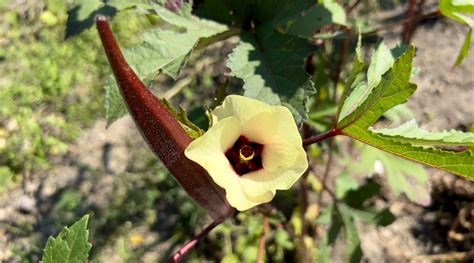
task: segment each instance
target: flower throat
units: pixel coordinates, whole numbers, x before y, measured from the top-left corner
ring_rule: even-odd
[[[226,151],[225,155],[229,161],[233,168],[236,173],[241,176],[250,172],[262,169],[262,153],[264,145],[249,141],[246,137],[240,136],[231,148]]]

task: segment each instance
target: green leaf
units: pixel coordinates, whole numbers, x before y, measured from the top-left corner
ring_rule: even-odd
[[[347,98],[342,102],[343,104],[340,113],[338,127],[345,125],[364,113],[363,103],[369,103],[364,106],[370,106],[369,96],[374,96],[370,99],[374,99],[377,95],[376,92],[372,92],[381,82],[383,77],[394,63],[395,59],[400,56],[400,50],[404,50],[404,47],[397,47],[391,50],[389,50],[383,42],[381,42],[372,56],[367,75],[367,82],[361,82],[353,88],[347,87],[349,90]],[[409,79],[411,72],[411,64],[403,65],[402,63],[413,60],[412,57],[406,56],[403,61],[399,62],[396,69],[395,66],[392,72],[396,70],[403,75],[397,76],[392,76],[392,79],[389,79],[384,82],[385,85],[397,85],[391,81],[404,81],[404,79]],[[357,55],[353,69],[356,73],[363,69],[363,65],[359,55]],[[413,51],[413,55],[414,57],[414,47],[412,47]],[[380,87],[377,91],[382,91]],[[348,85],[352,85],[351,81]],[[359,68],[354,68],[355,65]],[[383,114],[386,110],[385,111],[379,114]]]
[[[472,41],[472,32],[474,29],[474,21],[468,16],[461,13],[474,13],[474,3],[469,0],[441,0],[439,4],[439,9],[441,13],[445,16],[450,18],[462,24],[464,24],[470,27],[460,52],[455,62],[454,66],[459,66],[462,62],[464,58],[468,56],[470,50],[469,48]]]
[[[474,180],[474,156],[472,151],[458,152],[454,152],[441,150],[430,148],[417,147],[407,143],[404,143],[393,140],[381,135],[377,134],[355,125],[352,125],[344,129],[345,134],[357,140],[374,147],[389,153],[414,161],[440,169],[449,172],[459,175],[464,176],[470,180]]]
[[[243,79],[245,83],[244,86],[245,91],[244,95],[253,98],[263,101],[271,105],[282,105],[288,107],[293,114],[297,122],[307,119],[307,101],[309,96],[315,93],[315,89],[310,77],[304,70],[303,65],[306,57],[314,51],[314,47],[305,40],[299,38],[281,34],[274,31],[259,30],[255,34],[247,33],[243,33],[241,37],[241,41],[230,56],[227,66],[231,69],[230,75]]]
[[[403,103],[413,94],[416,89],[416,85],[409,82],[412,70],[412,66],[414,54],[414,48],[412,45],[407,51],[396,60],[392,68],[382,76],[380,83],[376,86],[359,107],[355,108],[349,115],[338,122],[337,128],[342,130],[344,134],[371,146],[407,159],[419,162],[423,164],[428,165],[472,179],[474,179],[474,158],[471,151],[459,152],[459,153],[428,148],[417,147],[411,143],[415,144],[420,141],[416,139],[412,142],[407,140],[375,133],[367,129],[377,121],[380,116],[393,107]],[[353,92],[354,96],[363,96],[363,94]]]
[[[106,127],[108,128],[116,120],[120,118],[128,113],[127,107],[126,107],[117,85],[116,86],[115,80],[111,75],[108,81],[104,88],[105,88],[106,94],[105,104],[106,112],[106,118],[107,122]]]
[[[335,2],[331,1],[324,1],[323,5],[316,4],[310,9],[304,12],[302,16],[292,22],[290,27],[287,33],[306,38],[312,37],[317,30],[325,26],[333,24],[346,25],[346,15],[344,10],[342,6]]]
[[[363,176],[369,176],[376,172],[386,176],[390,188],[396,195],[403,193],[412,201],[421,205],[429,205],[431,201],[428,182],[428,175],[421,165],[409,161],[396,156],[391,155],[372,147],[364,145],[361,149],[359,162],[348,161],[348,169],[352,171],[355,174],[359,174]]]
[[[415,120],[412,120],[396,128],[374,129],[370,129],[373,132],[396,141],[416,145],[446,146],[474,146],[474,133],[457,131],[456,130],[437,132],[430,132],[423,129],[418,126]]]
[[[228,27],[213,22],[193,17],[184,17],[158,5],[153,5],[156,12],[162,20],[169,24],[172,28],[164,29],[157,29],[143,35],[144,43],[126,50],[124,55],[128,63],[137,75],[146,85],[150,85],[156,74],[160,71],[175,79],[178,75],[180,71],[185,65],[194,48],[200,40],[207,38],[226,31]],[[106,106],[107,110],[106,114],[108,126],[127,112],[122,99],[117,99],[119,94],[117,85],[114,81],[113,84],[106,86]]]
[[[81,263],[86,261],[90,250],[92,246],[88,241],[89,232],[87,227],[89,216],[86,215],[70,227],[71,228],[66,227],[60,232],[56,238],[52,237],[49,237],[45,248],[43,257],[41,262],[46,263]]]
[[[348,106],[343,106],[351,109],[346,112],[352,112],[345,117],[342,114],[336,128],[343,129],[350,125],[366,129],[378,120],[386,111],[395,106],[405,102],[413,94],[416,89],[416,85],[409,82],[412,69],[412,64],[415,50],[412,45],[402,56],[397,59],[390,70],[382,76],[379,84],[374,89],[369,89],[367,85],[360,89],[354,89],[350,96],[355,98],[346,100],[344,104],[348,103]]]

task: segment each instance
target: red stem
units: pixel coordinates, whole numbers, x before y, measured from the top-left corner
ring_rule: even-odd
[[[193,249],[194,249],[198,242],[203,238],[208,235],[208,233],[221,223],[222,222],[214,221],[201,232],[190,241],[184,245],[181,249],[176,252],[168,259],[167,263],[174,263],[179,262]]]
[[[257,259],[257,263],[262,263],[265,261],[263,260],[265,249],[267,236],[269,231],[269,220],[267,216],[264,216],[263,221],[263,234],[260,240],[258,254]]]
[[[334,128],[331,130],[320,134],[303,140],[303,146],[306,146],[315,143],[334,137],[338,135],[342,135],[343,134],[342,131],[336,128]]]
[[[213,219],[221,221],[233,214],[235,210],[228,205],[224,190],[217,186],[203,168],[185,157],[184,151],[192,140],[178,122],[159,99],[144,85],[125,60],[105,16],[97,16],[96,25],[109,61],[122,95],[130,113],[147,144],[191,197],[210,214]]]

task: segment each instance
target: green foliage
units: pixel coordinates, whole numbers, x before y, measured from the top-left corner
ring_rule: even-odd
[[[163,102],[167,108],[178,121],[185,130],[190,137],[195,139],[201,136],[206,132],[200,128],[192,122],[189,120],[187,112],[180,106],[179,105],[179,110],[177,110],[172,106],[168,100],[164,99],[163,98]]]
[[[438,132],[429,132],[419,127],[415,120],[413,120],[395,128],[375,129],[372,131],[385,137],[388,137],[400,142],[409,143],[416,145],[448,146],[474,146],[474,133],[468,132],[462,132],[454,130]]]
[[[236,1],[230,0],[207,0],[195,11],[198,16],[214,20],[226,24],[230,26],[239,28],[249,26],[250,20],[257,27],[267,24],[272,24],[273,26],[277,26],[301,16],[301,12],[314,5],[314,1],[306,0],[265,0],[261,1],[251,0]]]
[[[167,30],[159,28],[143,35],[143,43],[129,49],[124,52],[124,56],[135,72],[148,86],[160,70],[169,76],[175,79],[181,70],[185,65],[191,53],[200,40],[204,39],[225,31],[227,27],[210,21],[199,19],[196,17],[185,17],[170,11],[159,5],[152,5],[157,16],[171,27]],[[106,118],[109,125],[122,116],[127,112],[126,108],[119,94],[118,88],[115,81],[111,81],[106,87]]]
[[[228,66],[231,70],[231,75],[243,79],[245,83],[244,87],[245,91],[244,95],[250,97],[258,99],[272,105],[283,105],[289,108],[295,117],[296,121],[299,122],[307,118],[307,98],[315,92],[310,76],[305,72],[302,66],[304,60],[314,49],[307,41],[275,32],[262,31],[255,32],[255,34],[247,33],[242,34],[240,43],[229,57]]]
[[[354,103],[354,101],[363,101],[360,106],[348,105],[353,110],[344,118],[340,118],[337,125],[345,134],[364,143],[393,154],[447,171],[474,179],[474,156],[471,151],[461,152],[453,152],[429,148],[416,147],[418,140],[413,141],[405,137],[388,136],[376,133],[368,128],[376,122],[382,114],[393,107],[403,103],[413,94],[416,88],[415,84],[409,82],[410,77],[412,70],[412,63],[414,55],[414,47],[412,46],[402,55],[396,60],[390,70],[384,74],[380,82],[371,92],[368,96],[361,92],[352,92],[344,103]],[[436,145],[436,142],[432,142],[431,145]],[[359,98],[367,96],[364,100]],[[356,99],[350,99],[354,95]]]
[[[392,192],[396,194],[405,193],[410,200],[421,205],[428,205],[430,202],[430,195],[428,185],[428,175],[421,165],[417,164],[396,156],[384,152],[369,146],[362,146],[360,150],[360,161],[356,162],[353,162],[353,157],[348,157],[346,161],[348,165],[348,169],[355,175],[368,176],[376,172],[386,176],[388,184]]]
[[[474,2],[467,0],[440,0],[439,7],[440,12],[445,16],[450,18],[462,24],[469,26],[469,30],[464,41],[463,45],[454,65],[454,66],[458,66],[461,64],[465,57],[467,57],[469,53],[472,40],[472,33],[474,29],[474,22],[470,16],[465,14],[474,14]]]
[[[89,216],[86,215],[77,222],[73,224],[70,228],[66,227],[60,232],[56,238],[52,237],[49,237],[45,248],[43,257],[41,262],[46,263],[79,263],[87,261],[92,244],[88,242],[89,232],[87,227]]]
[[[331,1],[325,1],[320,5],[318,4],[314,5],[309,9],[304,11],[303,15],[292,21],[287,33],[306,38],[311,38],[319,28],[320,29],[325,26],[333,24],[346,25],[346,15],[344,9],[338,3]]]

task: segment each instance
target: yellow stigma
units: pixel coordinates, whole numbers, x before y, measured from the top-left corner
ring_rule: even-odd
[[[253,158],[255,154],[253,148],[247,145],[245,145],[240,149],[239,153],[241,162],[247,162],[253,159]]]

